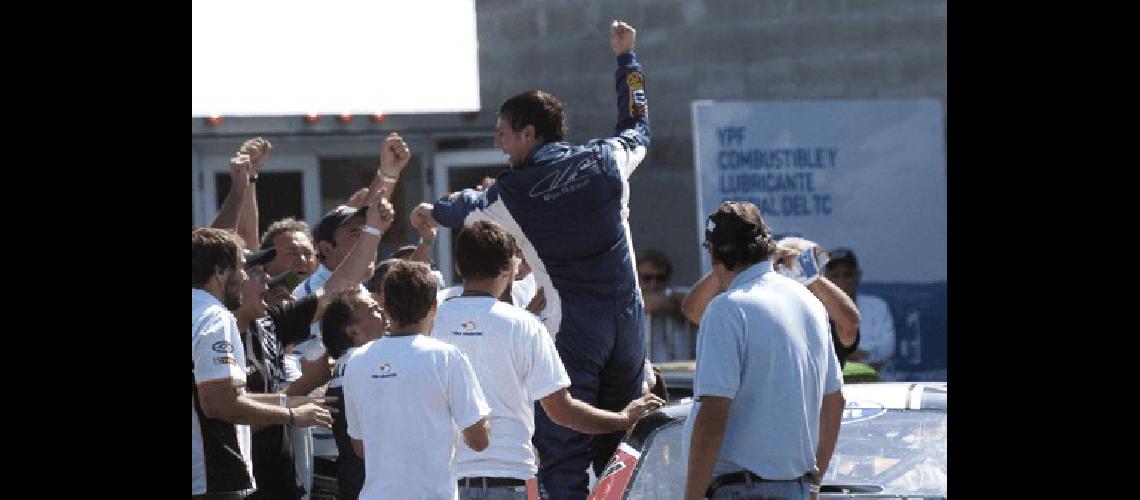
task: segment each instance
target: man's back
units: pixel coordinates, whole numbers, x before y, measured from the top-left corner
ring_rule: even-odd
[[[823,395],[838,389],[841,384],[838,362],[833,349],[823,305],[806,288],[795,281],[773,272],[769,260],[748,268],[733,281],[726,292],[713,299],[702,318],[694,394],[728,397],[733,400],[726,426],[724,444],[715,468],[716,474],[747,469],[761,476],[776,479],[795,479],[814,467],[818,437],[820,405]],[[692,409],[695,417],[699,404]]]
[[[534,429],[534,402],[571,384],[551,339],[539,320],[528,312],[488,296],[463,296],[452,298],[441,304],[433,327],[432,336],[456,346],[466,354],[474,369],[491,409],[490,423],[494,436],[488,448],[479,454],[463,446],[457,449],[456,460],[459,477],[506,477],[526,480],[534,476],[537,470],[531,439]]]
[[[348,361],[344,377],[344,393],[348,432],[352,439],[364,440],[366,476],[360,498],[454,498],[457,493],[455,472],[451,464],[458,431],[477,422],[490,411],[481,398],[477,380],[463,354],[454,346],[420,335],[384,337],[359,348]]]

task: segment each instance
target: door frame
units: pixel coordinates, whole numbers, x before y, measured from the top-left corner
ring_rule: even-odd
[[[473,149],[469,150],[437,152],[433,155],[434,187],[434,194],[451,193],[448,187],[451,175],[451,169],[499,164],[506,165],[510,163],[508,157],[498,149]],[[446,283],[451,283],[453,279],[453,268],[450,232],[442,228],[438,231],[436,246],[436,261]]]

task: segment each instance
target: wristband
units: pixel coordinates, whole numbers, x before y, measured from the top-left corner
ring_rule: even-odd
[[[386,173],[379,169],[378,170],[381,177],[382,181],[392,183],[398,182],[398,176],[394,176]]]
[[[365,224],[361,230],[366,233],[378,236],[382,236],[383,232],[379,229],[375,227]]]
[[[251,184],[256,183],[258,179],[258,175],[251,175],[253,176],[249,176],[249,181]]]

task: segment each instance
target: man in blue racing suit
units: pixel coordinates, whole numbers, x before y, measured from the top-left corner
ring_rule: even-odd
[[[634,51],[635,29],[615,20],[611,30],[611,47],[617,58],[616,85],[619,119],[612,137],[593,140],[582,146],[564,142],[564,105],[544,91],[529,91],[510,98],[499,108],[495,144],[508,155],[511,169],[501,175],[486,192],[467,189],[430,204],[420,204],[411,217],[455,229],[484,218],[502,224],[514,237],[545,295],[546,305],[541,317],[571,378],[571,395],[601,409],[618,411],[642,393],[646,349],[643,337],[643,307],[638,287],[628,222],[629,177],[646,154],[650,138],[644,79]],[[586,468],[592,462],[598,476],[620,441],[620,433],[592,437],[557,425],[536,404],[534,440],[540,460],[539,479],[550,498],[586,498],[588,482]]]

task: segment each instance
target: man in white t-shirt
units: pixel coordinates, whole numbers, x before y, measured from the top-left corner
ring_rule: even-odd
[[[383,284],[384,297],[400,297],[386,302],[386,311],[391,318],[392,333],[361,346],[349,357],[343,379],[343,387],[347,428],[354,450],[365,460],[365,479],[360,499],[415,498],[458,498],[454,461],[459,433],[468,448],[481,452],[488,447],[490,427],[486,419],[491,412],[468,358],[456,347],[428,336],[436,311],[436,285],[429,266],[419,262],[398,261],[392,264]],[[367,332],[383,331],[385,316],[377,303],[362,294],[355,294],[356,299],[368,302],[369,308],[353,307],[353,324]],[[336,307],[336,300],[345,300],[338,296],[329,307]]]
[[[256,395],[245,393],[245,352],[235,317],[229,310],[241,306],[241,288],[247,278],[243,269],[244,257],[241,251],[242,241],[235,235],[225,230],[208,228],[195,228],[192,232],[192,442],[192,497],[197,498],[243,498],[256,490],[252,474],[250,425],[331,426],[331,416],[327,409],[311,403],[292,403],[285,395],[270,394]]]
[[[463,446],[457,449],[456,459],[461,499],[486,497],[490,493],[496,498],[526,498],[525,481],[538,473],[531,439],[535,429],[534,414],[536,400],[556,423],[583,433],[596,434],[620,431],[628,428],[643,415],[665,403],[652,394],[632,401],[620,412],[604,411],[572,397],[567,389],[572,384],[552,339],[539,319],[527,311],[498,300],[513,279],[518,261],[513,258],[514,242],[503,227],[491,221],[478,221],[467,226],[456,236],[456,258],[458,270],[464,278],[464,292],[440,305],[431,336],[457,346],[470,359],[491,409],[490,421],[495,430],[494,440],[488,449],[479,454]]]

